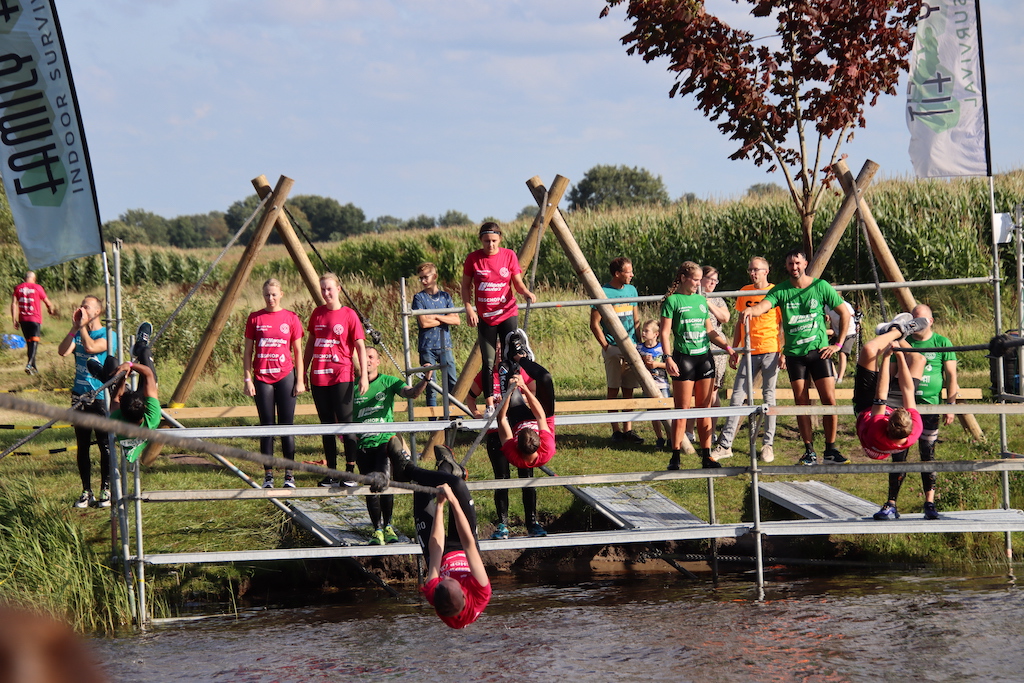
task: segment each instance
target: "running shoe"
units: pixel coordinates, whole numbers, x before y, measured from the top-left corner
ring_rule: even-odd
[[[663,438],[657,438],[655,442],[655,445],[656,449],[661,450],[665,448],[666,444],[666,440]]]
[[[624,441],[624,433],[617,430],[613,432],[611,437],[612,441]]]
[[[902,324],[907,323],[914,319],[911,313],[903,312],[896,315],[892,320],[883,322],[876,326],[876,335],[881,335],[889,331],[894,327],[900,328]]]
[[[318,484],[320,487],[337,488],[340,486],[340,482],[338,479],[334,478],[328,476],[323,478]]]
[[[509,538],[510,533],[508,528],[505,523],[499,523],[495,529],[494,533],[492,534],[491,539],[496,540],[504,540]]]
[[[104,366],[98,359],[90,357],[86,360],[86,364],[89,374],[100,381],[105,382],[104,373]]]
[[[284,478],[283,487],[287,488],[296,489],[296,484],[295,480],[294,475],[290,474],[286,474]]]
[[[99,495],[95,500],[96,507],[101,508],[107,508],[111,507],[111,497],[109,487],[103,487]]]
[[[678,455],[673,455],[670,460],[665,470],[676,471],[681,469],[680,464],[680,459]]]
[[[720,468],[723,466],[714,460],[710,456],[709,452],[708,455],[702,456],[701,461],[701,465],[702,469],[711,469]]]
[[[369,540],[368,545],[385,545],[385,540],[384,533],[383,529],[377,528],[372,532]]]
[[[765,444],[762,449],[761,454],[761,460],[766,463],[773,462],[775,458],[774,453],[773,446],[770,444]]]
[[[546,530],[538,523],[534,522],[534,523],[528,525],[527,528],[528,535],[531,537],[543,537],[547,536]]]
[[[262,488],[267,489],[271,489],[275,488],[274,481],[274,476],[272,472],[267,472],[266,471]]]
[[[399,538],[393,527],[389,524],[384,527],[383,532],[383,538],[385,542],[389,544],[398,542]]]
[[[888,502],[886,502],[879,511],[873,515],[873,519],[880,521],[892,521],[900,518],[900,515],[895,504]]]
[[[144,349],[149,346],[153,330],[152,324],[148,322],[142,322],[137,329],[136,334],[136,340],[132,350],[133,357],[137,358],[141,357]]]
[[[437,464],[437,470],[451,473],[464,480],[467,480],[467,472],[456,460],[450,448],[442,444],[434,445],[434,453]]]
[[[25,369],[25,373],[30,376],[38,374],[38,370],[34,366],[30,364],[26,364]]]
[[[491,419],[495,415],[496,409],[494,405],[487,405],[485,409],[482,417],[486,420]]]
[[[525,330],[518,328],[508,334],[505,339],[504,350],[505,360],[512,362],[517,362],[523,357],[533,361],[535,358],[531,348]]]
[[[849,464],[850,460],[842,455],[837,449],[825,449],[823,456],[823,464]]]
[[[340,482],[347,487],[354,487],[358,486],[358,482],[351,479],[346,479]],[[350,474],[355,473],[355,463],[349,462],[346,465],[345,472]]]
[[[734,454],[731,448],[723,445],[717,445],[711,452],[710,456],[712,460],[718,461],[727,458],[732,457]]]
[[[692,432],[685,432],[685,436],[686,438],[691,444],[696,443],[696,438],[694,433]]]
[[[813,466],[818,464],[817,454],[812,450],[807,450],[804,454],[799,460],[797,464],[807,466]]]
[[[643,438],[636,434],[634,430],[630,430],[622,433],[622,440],[639,445],[643,443]]]
[[[924,513],[924,519],[929,520],[935,520],[939,518],[939,514],[933,502],[925,502],[923,511]]]
[[[87,508],[91,506],[94,501],[92,491],[88,490],[84,490],[78,500],[74,503],[74,507],[79,508]]]

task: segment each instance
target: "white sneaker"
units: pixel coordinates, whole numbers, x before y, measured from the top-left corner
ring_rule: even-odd
[[[483,414],[483,419],[487,420],[491,418],[495,414],[496,410],[495,405],[487,405]]]
[[[914,319],[911,313],[903,312],[896,315],[892,320],[880,323],[876,327],[876,335],[882,335],[891,329],[894,325],[900,327],[904,324],[908,323]]]
[[[696,438],[694,433],[692,432],[685,432],[685,436],[688,441],[692,444],[696,444]]]
[[[764,462],[773,462],[775,457],[773,447],[771,444],[765,444],[762,449],[761,454],[761,460]]]
[[[711,460],[718,461],[722,459],[728,458],[733,456],[733,452],[731,448],[719,445],[711,451],[710,456]]]

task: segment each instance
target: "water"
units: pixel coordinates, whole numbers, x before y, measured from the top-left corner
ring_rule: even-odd
[[[765,601],[758,602],[749,581],[695,582],[673,575],[636,579],[612,578],[568,585],[498,581],[488,611],[464,631],[448,630],[412,592],[402,601],[372,595],[346,606],[272,610],[157,626],[146,633],[92,641],[113,682],[238,681],[249,683],[359,681],[541,681],[545,682],[762,681],[1020,681],[1024,667],[1024,593],[1005,576],[956,577],[933,575],[877,574],[783,579],[768,585]]]

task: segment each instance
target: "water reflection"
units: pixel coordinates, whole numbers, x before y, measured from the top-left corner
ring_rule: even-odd
[[[123,681],[429,681],[588,681],[638,681],[962,681],[1017,680],[1024,661],[1018,645],[1024,633],[1024,596],[1005,576],[952,577],[932,575],[877,574],[778,579],[767,587],[766,600],[757,602],[749,582],[695,583],[677,576],[597,580],[581,583],[532,585],[498,579],[488,611],[469,629],[454,632],[439,622],[424,601],[372,597],[344,606],[275,610],[157,627],[145,634],[94,641],[114,680]]]

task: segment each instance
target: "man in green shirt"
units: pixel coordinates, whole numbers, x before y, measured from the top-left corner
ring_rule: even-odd
[[[157,379],[149,346],[149,339],[152,333],[152,325],[148,322],[143,322],[139,327],[136,334],[136,341],[131,354],[136,358],[135,362],[126,361],[115,369],[110,369],[115,359],[109,355],[105,380],[120,372],[124,375],[111,389],[110,419],[123,421],[149,429],[158,429],[162,420]],[[117,442],[129,463],[138,460],[147,445],[147,440],[117,435]],[[127,389],[127,382],[129,375],[134,372],[139,378],[136,391]],[[102,373],[97,369],[98,363],[94,361],[89,364],[89,371],[99,377]]]
[[[413,387],[406,386],[403,380],[392,376],[379,374],[380,357],[376,349],[371,347],[366,349],[368,388],[365,393],[357,393],[354,402],[354,421],[361,423],[388,423],[394,421],[393,413],[394,401],[397,396],[405,398],[418,398],[430,380],[430,372]],[[394,433],[365,433],[358,438],[356,462],[360,474],[366,475],[372,472],[384,472],[391,478],[392,473],[400,477],[410,457],[403,439]],[[375,529],[368,544],[375,545],[398,542],[398,536],[391,524],[394,500],[394,495],[371,495],[366,498],[367,509]]]
[[[841,297],[831,285],[806,273],[808,259],[801,249],[794,249],[786,254],[786,268],[790,280],[773,288],[762,301],[740,312],[740,322],[744,324],[778,306],[781,310],[785,342],[784,353],[785,361],[796,405],[810,405],[808,378],[812,380],[823,405],[836,405],[835,382],[831,358],[842,346],[829,345],[824,313],[825,306],[838,311],[840,319],[838,339],[844,340],[850,328],[850,314]],[[824,463],[845,464],[850,461],[836,449],[837,415],[825,415],[823,419],[825,438]],[[805,452],[798,464],[812,466],[818,462],[813,443],[813,430],[810,416],[798,416],[799,430],[805,446]]]

